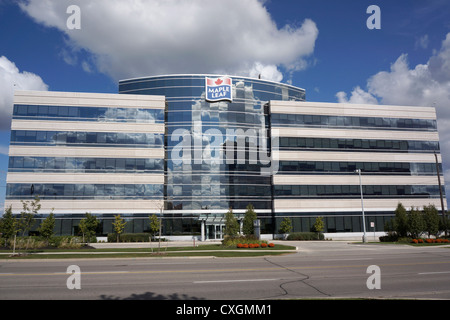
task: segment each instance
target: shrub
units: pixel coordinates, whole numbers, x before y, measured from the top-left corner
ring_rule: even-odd
[[[257,240],[256,237],[252,236],[245,236],[233,237],[225,236],[224,240],[222,241],[222,245],[225,246],[231,247],[235,247],[239,244],[247,244],[255,243],[259,244],[266,243],[266,241],[264,240]]]
[[[269,247],[273,247],[276,246],[272,243],[269,243],[268,245]]]
[[[78,237],[66,236],[68,237],[63,236],[58,239],[57,246],[59,248],[72,249],[81,248],[82,244],[82,240]]]
[[[261,243],[261,247],[264,248],[268,247],[267,246],[267,244],[265,243]]]
[[[307,240],[324,240],[324,236],[323,233],[307,232],[294,232],[296,233],[291,233],[287,238],[287,240],[306,241]]]
[[[399,243],[410,243],[412,239],[409,237],[399,237],[397,241]]]
[[[15,248],[21,250],[25,249],[29,250],[42,248],[46,246],[46,242],[37,238],[31,237],[17,237],[16,240]],[[14,240],[12,237],[9,241],[8,246],[13,249],[14,244]]]
[[[394,242],[398,241],[398,234],[393,232],[389,232],[388,235],[384,236],[380,236],[379,238],[380,242]]]
[[[119,239],[120,242],[149,242],[150,240],[151,235],[148,233],[122,233],[124,234],[120,234]],[[108,242],[116,242],[117,240],[117,234],[115,233],[111,233],[107,235],[108,239]]]

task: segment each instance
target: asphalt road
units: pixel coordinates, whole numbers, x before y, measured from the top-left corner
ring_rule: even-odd
[[[304,298],[340,298],[358,297],[367,298],[450,299],[450,247],[418,247],[394,245],[353,244],[337,241],[322,242],[296,242],[298,253],[274,257],[242,258],[165,258],[38,260],[0,260],[0,300],[19,299],[58,300],[121,300],[125,299],[142,300],[261,300]],[[81,272],[80,277],[76,278],[77,274],[66,271],[70,265],[78,266]],[[368,272],[368,267],[374,265],[380,268]],[[68,278],[70,287],[79,284],[80,288],[68,289]]]

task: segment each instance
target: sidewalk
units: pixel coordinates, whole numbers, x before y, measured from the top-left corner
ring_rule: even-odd
[[[157,242],[122,242],[116,243],[118,242],[102,243],[91,243],[90,246],[99,249],[122,248],[157,248],[161,245],[161,248],[172,247],[194,247],[194,241],[168,241],[160,243],[156,241]],[[211,241],[195,241],[195,246],[210,244],[221,244],[221,241]]]

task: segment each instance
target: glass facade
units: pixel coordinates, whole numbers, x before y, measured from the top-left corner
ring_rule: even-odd
[[[353,175],[356,169],[361,169],[364,174],[374,177],[417,176],[435,177],[437,169],[434,162],[411,160],[384,161],[380,154],[432,154],[439,151],[439,141],[409,138],[376,138],[376,134],[371,138],[333,137],[314,137],[285,134],[279,138],[277,148],[282,152],[315,152],[317,160],[310,161],[300,158],[295,160],[279,159],[277,175],[299,175],[298,184],[277,185],[271,176],[261,175],[262,164],[249,161],[257,158],[261,148],[254,144],[262,129],[269,133],[274,128],[338,129],[381,132],[387,130],[394,132],[437,132],[436,119],[404,116],[363,115],[355,116],[302,113],[300,108],[291,113],[271,110],[270,101],[305,101],[305,91],[288,85],[256,79],[233,77],[233,102],[222,102],[210,103],[205,101],[205,75],[172,75],[124,80],[119,83],[119,93],[126,94],[165,95],[167,103],[165,116],[166,126],[165,147],[166,153],[164,194],[168,216],[203,218],[207,212],[223,212],[212,217],[220,220],[226,210],[233,208],[234,212],[243,212],[249,203],[253,204],[261,221],[263,232],[276,234],[282,218],[288,216],[293,220],[294,231],[309,231],[318,212],[279,210],[274,207],[277,200],[320,200],[324,204],[331,200],[346,199],[360,199],[359,185],[334,185],[301,183],[301,175],[322,175],[334,179],[338,176]],[[430,184],[416,183],[409,185],[390,183],[363,186],[363,193],[367,199],[427,199],[439,197],[439,187],[430,180]],[[325,216],[326,232],[361,231],[360,211],[348,210],[321,211],[320,215]],[[234,163],[195,161],[195,152],[207,153],[212,157],[218,152],[228,155],[227,145],[237,145],[237,140],[227,136],[227,130],[241,130],[247,134],[242,153],[233,153]],[[323,156],[321,152],[358,153],[374,154],[370,160],[341,161]],[[386,211],[378,210],[366,213],[369,221],[377,221],[377,230],[381,231],[386,220],[390,219],[395,207]],[[188,146],[188,162],[177,161],[181,156],[179,145]],[[271,140],[269,134],[265,134],[265,142],[270,150]],[[196,133],[203,138],[199,144],[194,141]],[[215,132],[226,138],[217,142],[217,135],[210,133]],[[217,225],[211,225],[206,228],[216,232]],[[180,130],[191,137],[187,142]],[[440,173],[443,166],[439,163]]]
[[[168,210],[179,210],[184,215],[193,214],[197,216],[204,210],[227,210],[231,208],[243,211],[250,202],[257,209],[272,210],[272,189],[270,176],[261,176],[260,171],[263,164],[251,163],[250,159],[261,151],[251,140],[260,138],[260,132],[268,133],[270,124],[268,110],[264,107],[269,100],[305,101],[305,90],[287,85],[249,78],[232,77],[233,89],[233,102],[220,102],[210,103],[205,100],[205,75],[182,75],[178,76],[162,76],[120,81],[118,93],[129,94],[164,95],[167,101],[166,120],[166,189],[165,194]],[[241,130],[247,134],[244,150],[240,153],[236,150],[232,155],[225,154],[235,160],[230,163],[202,159],[195,162],[195,156],[213,150],[226,153],[228,147],[237,143],[236,139],[228,133]],[[182,141],[178,133],[181,129],[193,138],[189,142],[190,163],[175,161],[174,156],[178,159],[177,149]],[[197,134],[203,138],[198,144],[194,141]],[[222,139],[218,145],[216,139],[219,135]],[[270,145],[268,136],[262,138]]]

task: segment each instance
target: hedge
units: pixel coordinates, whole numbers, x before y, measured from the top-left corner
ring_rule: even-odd
[[[307,232],[295,232],[288,235],[287,240],[307,241],[308,240],[324,240],[324,236],[323,233]]]
[[[124,233],[119,235],[119,242],[150,242],[151,234],[149,233]],[[108,242],[117,242],[117,234],[113,233],[111,233],[107,235]]]

